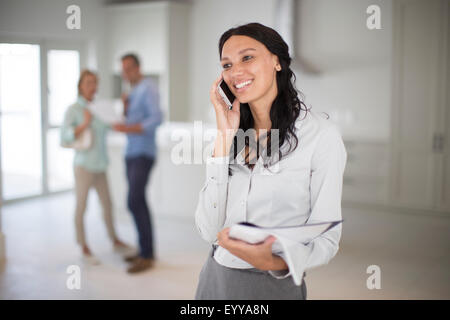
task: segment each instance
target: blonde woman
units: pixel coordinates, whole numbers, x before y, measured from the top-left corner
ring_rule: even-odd
[[[98,81],[96,74],[88,70],[83,70],[80,76],[78,84],[78,100],[68,108],[65,114],[64,121],[61,132],[61,144],[69,144],[76,140],[86,130],[90,128],[92,135],[92,144],[87,150],[75,150],[74,167],[76,198],[75,220],[76,236],[77,243],[81,246],[83,259],[90,264],[99,264],[99,262],[94,256],[87,243],[86,238],[83,218],[85,213],[89,189],[93,186],[98,194],[103,210],[103,216],[107,231],[115,249],[119,251],[125,250],[129,247],[117,238],[114,226],[112,211],[112,203],[109,190],[106,172],[108,164],[108,160],[106,144],[106,134],[109,129],[109,125],[103,122],[95,116],[90,113],[87,107],[90,102],[92,102],[96,93]]]

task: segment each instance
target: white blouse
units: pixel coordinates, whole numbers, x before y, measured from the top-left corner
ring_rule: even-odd
[[[341,203],[343,176],[347,155],[338,127],[323,115],[310,111],[302,111],[296,122],[298,142],[297,148],[272,166],[264,169],[261,156],[252,170],[245,165],[242,155],[238,154],[236,162],[230,163],[228,157],[208,158],[206,168],[206,183],[200,192],[198,204],[195,215],[196,226],[203,239],[212,244],[217,243],[217,235],[222,229],[244,221],[266,227],[276,227],[341,220]],[[328,263],[337,253],[343,225],[339,224],[307,244],[293,243],[286,251],[279,254],[287,262],[285,255],[290,255],[289,272],[272,271],[268,273],[277,278],[284,278],[292,274],[295,284],[300,285],[305,270]],[[242,269],[253,268],[253,266],[232,254],[220,245],[214,253],[214,259],[223,266]],[[229,167],[232,173],[229,177]]]

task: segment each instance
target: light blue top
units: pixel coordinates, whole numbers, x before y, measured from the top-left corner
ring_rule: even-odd
[[[91,172],[102,172],[106,171],[108,164],[108,156],[106,144],[106,134],[110,127],[110,126],[99,119],[93,115],[89,127],[91,128],[93,135],[93,145],[87,150],[75,150],[74,166],[80,166]],[[84,111],[87,106],[87,102],[83,97],[79,96],[77,102],[68,107],[65,113],[63,125],[62,125],[60,134],[61,144],[67,144],[72,143],[75,139],[75,128],[84,121]]]
[[[162,114],[160,109],[158,89],[150,79],[143,79],[134,87],[128,97],[128,105],[126,119],[126,124],[129,125],[140,123],[143,129],[142,134],[127,134],[127,138],[128,142],[125,154],[126,159],[143,155],[151,157],[156,157],[156,148],[155,135],[157,126],[162,123]]]

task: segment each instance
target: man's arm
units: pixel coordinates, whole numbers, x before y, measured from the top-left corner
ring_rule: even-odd
[[[117,131],[125,133],[137,134],[141,134],[143,131],[142,125],[139,123],[131,125],[127,125],[122,123],[117,123],[119,124],[115,124],[112,126],[115,131]]]
[[[141,123],[142,130],[148,132],[155,130],[155,128],[161,124],[163,116],[160,107],[160,99],[159,94],[156,87],[151,86],[148,91],[144,98],[144,103],[146,107],[147,115]]]

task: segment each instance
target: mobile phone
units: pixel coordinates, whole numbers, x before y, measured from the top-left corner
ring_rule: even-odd
[[[227,105],[229,109],[232,109],[232,105],[235,99],[235,97],[223,79],[218,86],[218,89],[219,93]]]

